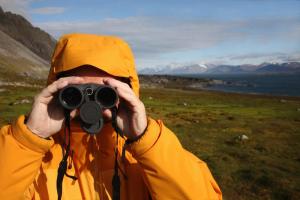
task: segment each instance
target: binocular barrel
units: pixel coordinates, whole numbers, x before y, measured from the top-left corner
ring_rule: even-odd
[[[111,108],[115,106],[118,100],[118,96],[116,91],[115,89],[111,87],[106,85],[92,84],[87,84],[77,85],[73,84],[73,85],[66,86],[66,87],[59,91],[59,101],[62,106],[67,109],[72,110],[78,108],[82,105],[84,101],[95,101],[100,104],[101,108]]]

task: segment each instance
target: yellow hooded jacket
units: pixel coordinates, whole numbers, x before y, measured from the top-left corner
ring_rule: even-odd
[[[174,134],[160,121],[149,118],[147,129],[143,137],[126,147],[125,159],[119,158],[121,186],[121,200],[138,200],[157,199],[161,200],[208,199],[222,199],[221,192],[205,163],[183,148]],[[21,199],[49,200],[57,199],[56,182],[58,165],[62,158],[61,140],[61,134],[57,134],[48,140],[39,137],[29,131],[24,123],[25,116],[20,116],[13,124],[2,127],[0,131],[0,199],[12,200]],[[114,150],[116,135],[111,125],[105,125],[100,134],[94,137],[81,131],[79,126],[71,124],[71,148],[74,152],[72,161],[70,158],[67,171],[68,175],[74,175],[79,178],[75,180],[65,177],[63,181],[63,189],[62,200],[79,200],[83,199],[94,200],[100,199],[104,200],[112,198],[112,180],[114,165]],[[114,76],[129,78],[132,87],[135,93],[139,96],[139,86],[138,77],[135,69],[133,55],[128,45],[117,37],[82,34],[68,34],[59,39],[53,55],[48,81],[48,85],[55,80],[58,73],[84,65],[92,65]],[[120,153],[125,140],[120,137],[118,149]]]

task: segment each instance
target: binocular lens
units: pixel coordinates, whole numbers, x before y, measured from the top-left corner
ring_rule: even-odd
[[[64,89],[62,93],[60,95],[60,100],[64,107],[68,109],[74,109],[78,107],[82,102],[83,101],[83,97],[82,93],[78,88],[74,87],[69,87],[65,89]]]
[[[117,94],[115,90],[109,87],[103,87],[98,90],[96,94],[96,100],[105,108],[112,108],[117,102],[117,98],[118,100]]]

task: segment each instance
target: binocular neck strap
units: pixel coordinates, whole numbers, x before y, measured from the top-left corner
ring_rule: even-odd
[[[112,115],[112,125],[114,129],[117,134],[116,138],[115,153],[114,173],[112,180],[113,191],[113,195],[112,200],[120,200],[120,179],[118,171],[119,167],[118,160],[118,146],[119,134],[123,139],[124,135],[123,132],[118,128],[117,123],[117,109],[118,108],[114,107],[111,109]]]
[[[68,164],[67,158],[68,159],[70,152],[70,139],[71,135],[70,126],[70,111],[65,109],[64,113],[65,117],[64,135],[62,147],[62,159],[59,165],[57,179],[56,186],[57,190],[58,200],[60,200],[62,195],[62,186],[64,175],[65,175],[68,177],[74,179],[72,180],[77,180],[77,177],[69,175],[66,173]],[[73,160],[73,153],[71,153],[72,158]],[[67,138],[68,136],[68,140]]]
[[[70,152],[70,139],[71,135],[70,126],[70,111],[66,109],[65,110],[65,120],[64,133],[64,137],[62,147],[62,157],[63,157],[59,165],[57,179],[56,186],[57,190],[58,200],[61,200],[62,194],[62,186],[64,175],[77,181],[77,177],[66,174],[68,162],[67,160],[69,156]],[[116,138],[115,153],[114,174],[112,179],[113,193],[113,200],[120,200],[120,179],[118,171],[119,167],[118,162],[118,145],[119,135],[124,138],[124,135],[122,131],[118,128],[117,123],[117,108],[115,107],[111,109],[112,113],[112,125],[114,129],[117,134]]]

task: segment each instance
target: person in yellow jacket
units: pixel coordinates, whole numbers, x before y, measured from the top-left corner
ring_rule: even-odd
[[[62,199],[67,200],[87,199],[96,200],[112,199],[113,195],[112,179],[114,174],[115,160],[115,147],[119,156],[117,162],[120,181],[120,200],[139,200],[156,199],[161,200],[210,199],[222,199],[221,192],[206,164],[191,153],[183,148],[175,135],[159,120],[155,120],[146,115],[145,106],[139,98],[139,82],[135,68],[133,55],[127,43],[117,37],[86,34],[67,34],[59,39],[52,58],[48,81],[48,85],[35,97],[31,112],[28,116],[21,115],[13,124],[4,126],[0,129],[0,199],[35,199],[50,200],[58,198],[56,185],[59,165],[63,157],[63,150],[61,146],[64,142],[64,133],[63,129],[65,120],[62,107],[57,103],[57,92],[69,84],[95,83],[108,85],[116,89],[119,97],[118,112],[116,118],[117,127],[125,134],[125,138],[118,137],[111,124],[112,114],[111,110],[107,109],[103,111],[103,117],[106,122],[101,132],[95,135],[91,135],[84,132],[76,120],[78,113],[77,109],[71,112],[70,143],[71,154],[68,158],[67,174],[76,178],[64,177],[62,184]],[[122,159],[121,154],[126,140],[130,141],[126,146]],[[119,142],[116,148],[116,138]]]

